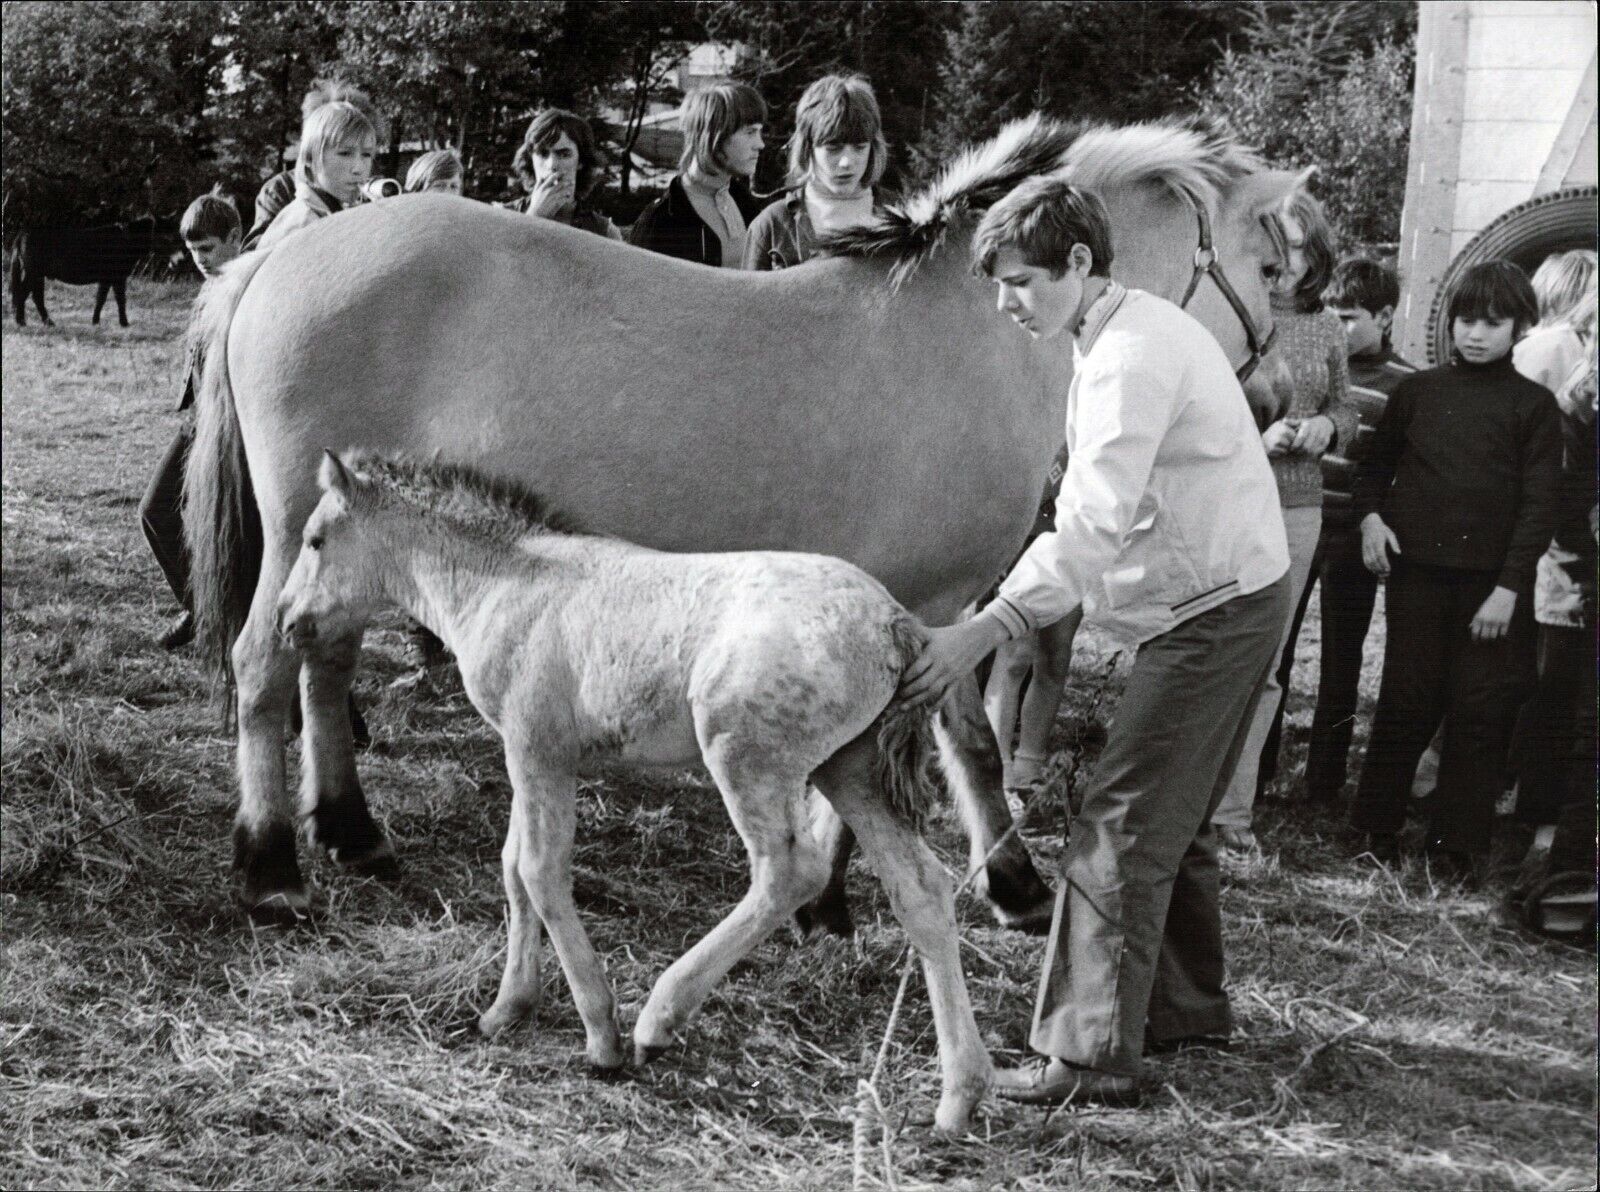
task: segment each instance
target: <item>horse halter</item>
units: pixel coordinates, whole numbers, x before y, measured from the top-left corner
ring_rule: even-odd
[[[1227,278],[1214,245],[1208,212],[1204,204],[1198,201],[1195,206],[1198,222],[1198,244],[1193,257],[1194,270],[1179,306],[1185,309],[1196,292],[1203,277],[1209,275],[1243,325],[1250,350],[1249,358],[1236,369],[1236,377],[1241,384],[1249,379],[1271,347],[1276,335],[1276,326],[1263,338],[1243,301]]]

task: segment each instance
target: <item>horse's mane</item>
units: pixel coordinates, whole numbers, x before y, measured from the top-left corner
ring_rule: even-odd
[[[930,185],[898,204],[891,205],[867,224],[822,236],[818,250],[828,255],[888,260],[892,284],[898,288],[941,246],[949,230],[965,217],[980,214],[1029,177],[1058,172],[1079,185],[1099,189],[1140,185],[1160,185],[1185,204],[1210,206],[1226,181],[1265,168],[1259,156],[1219,126],[1199,118],[1171,118],[1125,126],[1059,121],[1036,113],[1008,124],[993,139],[964,150]]]
[[[386,505],[400,504],[426,516],[449,521],[456,530],[510,544],[534,532],[576,533],[580,527],[536,493],[516,482],[481,472],[467,465],[440,461],[425,462],[402,453],[384,453],[356,448],[341,457],[360,491]]]

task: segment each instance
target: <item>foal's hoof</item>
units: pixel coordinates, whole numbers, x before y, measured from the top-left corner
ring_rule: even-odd
[[[275,893],[254,899],[244,899],[245,909],[250,921],[254,926],[269,928],[290,928],[308,925],[312,922],[308,896],[302,891],[288,891]]]
[[[635,1065],[639,1067],[647,1066],[670,1049],[671,1043],[652,1043],[636,1042],[634,1054]]]

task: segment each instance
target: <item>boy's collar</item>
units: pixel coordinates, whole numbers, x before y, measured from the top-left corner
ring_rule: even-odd
[[[1089,306],[1073,333],[1076,348],[1082,354],[1087,355],[1110,319],[1115,314],[1127,292],[1125,288],[1114,280],[1108,278],[1104,290]]]

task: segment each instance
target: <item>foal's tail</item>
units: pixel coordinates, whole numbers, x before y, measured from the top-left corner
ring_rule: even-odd
[[[894,811],[914,826],[920,826],[937,799],[939,789],[933,776],[933,761],[936,755],[930,710],[904,710],[891,703],[878,720],[879,769],[879,788]],[[890,629],[902,672],[918,657],[928,637],[924,626],[908,613],[900,613],[891,624]]]
[[[220,679],[231,682],[231,649],[248,616],[261,563],[262,535],[230,380],[227,345],[231,323],[245,289],[268,255],[260,252],[245,255],[202,288],[188,332],[188,359],[193,375],[197,423],[185,470],[183,512],[186,543],[190,558],[190,598],[196,625],[196,644],[207,667]]]

